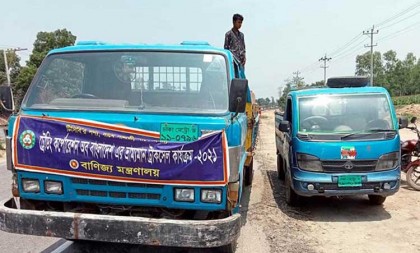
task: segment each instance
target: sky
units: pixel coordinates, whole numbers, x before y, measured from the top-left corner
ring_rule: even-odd
[[[403,59],[410,51],[420,58],[420,0],[242,0],[171,0],[103,0],[99,1],[76,0],[64,1],[54,0],[12,1],[0,0],[2,8],[0,19],[0,49],[11,47],[29,48],[28,51],[18,52],[23,62],[28,58],[38,32],[66,28],[76,35],[78,40],[97,40],[112,43],[149,43],[178,44],[185,40],[204,40],[217,47],[223,47],[224,35],[232,26],[232,14],[239,13],[245,17],[241,31],[245,34],[247,53],[246,74],[251,88],[258,97],[277,97],[286,80],[291,78],[294,72],[301,71],[300,75],[307,84],[323,80],[324,73],[318,60],[325,55],[332,58],[328,63],[327,78],[333,76],[354,75],[356,54],[368,51],[363,45],[370,43],[370,37],[361,34],[365,30],[371,29],[376,24],[380,32],[374,36],[374,43],[379,44],[373,49],[383,53],[391,49],[396,51],[398,58]]]

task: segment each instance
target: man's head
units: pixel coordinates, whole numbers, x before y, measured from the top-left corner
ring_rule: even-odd
[[[244,19],[242,15],[238,14],[234,14],[233,17],[233,27],[238,30],[241,28],[243,20]]]

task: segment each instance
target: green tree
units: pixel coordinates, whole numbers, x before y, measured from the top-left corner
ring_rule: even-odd
[[[263,98],[258,98],[257,101],[258,105],[263,106],[267,106],[267,103],[265,99]]]
[[[371,61],[371,57],[370,52],[366,52],[366,53],[357,56],[356,59],[356,69],[355,74],[358,76],[370,76]],[[373,57],[373,65],[374,85],[381,85],[381,83],[383,83],[384,72],[383,67],[381,53],[379,52],[374,52]]]
[[[313,87],[323,87],[325,86],[324,81],[325,80],[320,80],[322,81],[316,81],[316,82],[309,85],[307,86],[310,87],[312,88]]]
[[[284,109],[286,105],[287,97],[288,94],[291,90],[292,84],[292,80],[288,79],[287,79],[284,81],[285,83],[283,90],[280,86],[278,89],[279,91],[279,95],[278,106],[279,106],[281,110],[285,110]]]
[[[16,82],[15,91],[17,104],[19,105],[35,74],[38,67],[41,65],[42,61],[50,50],[67,46],[74,45],[76,38],[71,32],[65,29],[59,29],[52,32],[39,32],[36,39],[34,43],[34,47],[30,56],[29,61],[27,61],[26,66],[22,68],[17,78]]]

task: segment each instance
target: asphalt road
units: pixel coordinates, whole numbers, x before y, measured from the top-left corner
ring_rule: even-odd
[[[15,253],[36,253],[41,252],[48,247],[58,241],[58,239],[45,237],[39,237],[24,235],[7,233],[0,230],[0,252]],[[0,165],[0,199],[5,199],[11,197],[11,175],[10,171],[6,170],[4,159],[2,159]]]

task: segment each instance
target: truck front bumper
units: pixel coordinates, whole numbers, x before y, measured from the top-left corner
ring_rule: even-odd
[[[25,234],[41,236],[57,237],[74,240],[82,240],[103,241],[117,243],[124,243],[178,247],[208,248],[226,245],[234,241],[238,238],[241,225],[241,218],[240,214],[235,214],[227,218],[214,220],[182,220],[160,219],[106,215],[65,212],[43,211],[26,210],[13,208],[14,204],[14,199],[4,201],[0,202],[0,230],[12,233]]]
[[[400,184],[400,170],[399,168],[387,171],[364,173],[351,173],[354,175],[360,175],[362,178],[362,186],[358,187],[338,187],[338,177],[345,174],[335,173],[334,174],[328,173],[321,173],[305,171],[295,168],[293,172],[293,177],[292,179],[294,191],[299,195],[304,196],[334,196],[357,195],[363,195],[368,194],[374,195],[389,196],[394,194],[399,190]],[[310,185],[314,186],[312,190],[309,190],[313,187],[307,187]]]

